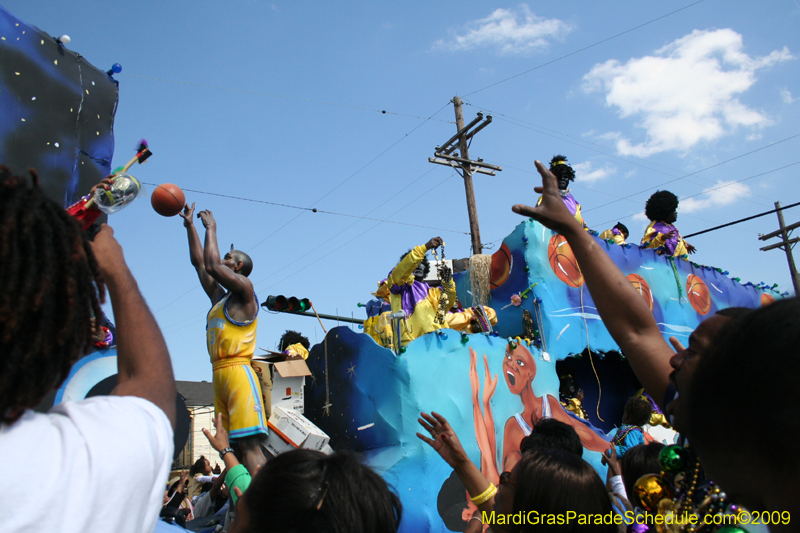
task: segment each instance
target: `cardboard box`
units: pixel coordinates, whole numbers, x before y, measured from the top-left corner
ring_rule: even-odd
[[[304,395],[305,377],[312,375],[304,359],[296,359],[274,363],[272,398],[272,406],[283,406],[294,410],[301,414],[304,413]]]
[[[304,413],[304,393],[305,377],[312,375],[304,359],[292,359],[275,362],[258,359],[253,359],[251,364],[259,376],[265,405],[272,407],[281,406],[292,409],[300,413]],[[270,366],[273,370],[271,380],[269,378]]]
[[[294,448],[303,448],[321,451],[325,448],[329,441],[329,437],[305,417],[291,409],[278,405],[273,408],[272,415],[268,422],[270,433],[267,442],[267,448],[272,453],[273,449],[279,453],[288,450],[287,446]]]
[[[293,445],[284,440],[275,432],[271,431],[267,437],[266,442],[262,441],[262,444],[271,455],[276,456],[282,453],[296,449]]]

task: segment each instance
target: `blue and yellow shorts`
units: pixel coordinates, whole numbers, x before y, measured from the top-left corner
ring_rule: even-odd
[[[250,357],[230,357],[213,362],[213,383],[215,415],[222,413],[223,427],[227,430],[231,441],[247,437],[264,435],[268,433],[260,385],[258,378],[250,365]]]

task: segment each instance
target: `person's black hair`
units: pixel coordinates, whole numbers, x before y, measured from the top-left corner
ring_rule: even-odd
[[[523,455],[527,452],[543,448],[557,449],[571,453],[582,458],[583,448],[580,438],[574,428],[570,425],[553,418],[544,418],[536,422],[533,427],[531,434],[523,438],[520,445],[520,451]]]
[[[283,453],[266,463],[253,479],[243,498],[248,514],[247,532],[263,532],[265,524],[269,524],[269,530],[285,533],[302,533],[312,531],[331,533],[394,533],[398,529],[402,513],[402,506],[398,497],[380,476],[347,452],[339,452],[329,455],[313,450],[299,449]]]
[[[556,155],[551,159],[550,166],[550,170],[559,180],[564,179],[571,181],[575,180],[575,173],[572,167],[566,163],[567,159],[566,156],[560,155]],[[563,164],[559,164],[559,162],[564,162]]]
[[[103,316],[100,305],[105,295],[105,285],[90,244],[77,223],[62,207],[44,195],[35,171],[30,171],[32,181],[12,174],[8,168],[0,165],[0,301],[0,423],[12,423],[22,415],[25,409],[39,404],[50,390],[59,386],[67,377],[74,362],[80,357],[92,334],[90,319]]]
[[[166,506],[161,509],[159,516],[161,520],[170,524],[175,524],[181,527],[181,528],[185,528],[186,524],[186,519],[185,515],[179,507],[170,506]]]
[[[426,254],[420,263],[423,266],[424,272],[423,278],[427,278],[428,275],[430,271],[430,264]],[[408,252],[407,252],[400,257],[400,261],[401,261],[413,250],[408,250]]]
[[[308,350],[310,347],[310,343],[307,337],[304,336],[299,332],[292,330],[286,330],[284,334],[281,337],[279,343],[279,351],[282,351],[286,349],[290,346],[299,343]]]
[[[652,413],[652,406],[649,401],[641,397],[634,396],[629,398],[625,405],[622,420],[623,424],[631,425],[640,427],[649,423]]]
[[[656,442],[652,442],[648,444],[641,444],[631,447],[620,460],[621,473],[623,478],[623,482],[629,501],[634,495],[633,487],[638,479],[647,474],[657,474],[661,472],[661,466],[659,460],[659,453],[664,447],[663,443]]]
[[[734,320],[738,320],[743,318],[753,312],[755,310],[751,308],[741,307],[730,307],[719,310],[714,314],[730,318]]]
[[[608,491],[595,470],[581,458],[566,451],[544,448],[523,455],[515,467],[516,475],[514,491],[513,512],[526,514],[531,511],[537,511],[539,515],[546,514],[565,516],[568,511],[574,511],[578,516],[599,515],[607,515],[613,513]],[[579,524],[577,519],[565,524],[546,526],[546,531],[573,532],[617,532],[616,525]],[[523,524],[509,526],[513,533],[542,531],[542,526],[523,520]]]
[[[236,262],[240,261],[242,262],[242,266],[238,273],[248,278],[253,268],[253,262],[250,256],[246,253],[242,251],[238,250],[232,250],[230,253]]]
[[[678,197],[669,191],[664,190],[654,192],[646,202],[645,210],[645,214],[648,219],[652,221],[671,223],[675,221],[677,217],[676,213],[679,203]]]
[[[623,233],[626,239],[628,238],[630,233],[628,229],[625,225],[620,222],[619,222],[613,227],[617,229],[622,233]]]
[[[684,432],[696,449],[701,458],[715,455],[733,465],[740,460],[758,466],[764,473],[765,478],[775,479],[783,475],[796,477],[800,464],[794,445],[800,438],[800,419],[795,412],[800,399],[800,389],[797,385],[797,378],[800,374],[800,358],[797,353],[800,342],[800,301],[797,297],[780,300],[732,319],[722,327],[708,350],[700,359],[686,391],[681,391],[680,418],[685,421]],[[729,429],[747,420],[747,430],[731,440]]]
[[[205,474],[206,458],[201,455],[190,468],[189,475],[193,477],[194,475],[199,474]]]

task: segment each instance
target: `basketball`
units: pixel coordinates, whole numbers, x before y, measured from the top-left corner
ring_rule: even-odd
[[[711,305],[711,300],[709,291],[707,286],[702,279],[695,275],[690,274],[687,279],[686,288],[687,296],[693,308],[701,315],[705,315],[709,312]]]
[[[490,288],[493,289],[498,288],[506,282],[509,276],[513,263],[512,257],[509,248],[504,242],[499,250],[493,254],[492,253],[490,272]]]
[[[648,305],[651,311],[653,310],[654,302],[652,292],[648,284],[644,278],[637,274],[628,274],[626,277],[643,298]]]
[[[171,217],[177,215],[183,209],[185,202],[185,196],[182,190],[177,186],[173,184],[160,184],[153,192],[151,196],[151,203],[155,211],[159,214],[166,217]]]
[[[774,303],[775,299],[770,295],[766,293],[762,293],[760,296],[760,300],[761,306],[765,306]]]
[[[551,238],[548,247],[548,255],[551,268],[558,278],[569,286],[577,288],[584,284],[584,280],[578,264],[570,247],[565,238],[561,235],[556,234]]]

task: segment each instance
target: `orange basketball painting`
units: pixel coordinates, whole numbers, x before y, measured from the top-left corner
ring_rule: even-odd
[[[585,282],[572,250],[564,237],[557,234],[550,239],[548,247],[548,256],[551,268],[559,279],[568,285],[575,288],[580,287]]]
[[[492,253],[490,272],[490,288],[495,289],[504,284],[508,279],[513,263],[511,253],[507,245],[503,243],[499,250],[493,254]]]
[[[690,274],[687,279],[686,288],[687,296],[693,308],[701,315],[705,315],[709,312],[711,304],[711,300],[708,288],[702,279],[695,275]]]
[[[766,293],[762,293],[760,297],[760,300],[761,306],[765,306],[774,303],[774,298],[770,295]]]
[[[654,302],[652,292],[648,284],[644,278],[637,274],[628,274],[626,277],[643,298],[648,305],[651,312],[653,310]]]

